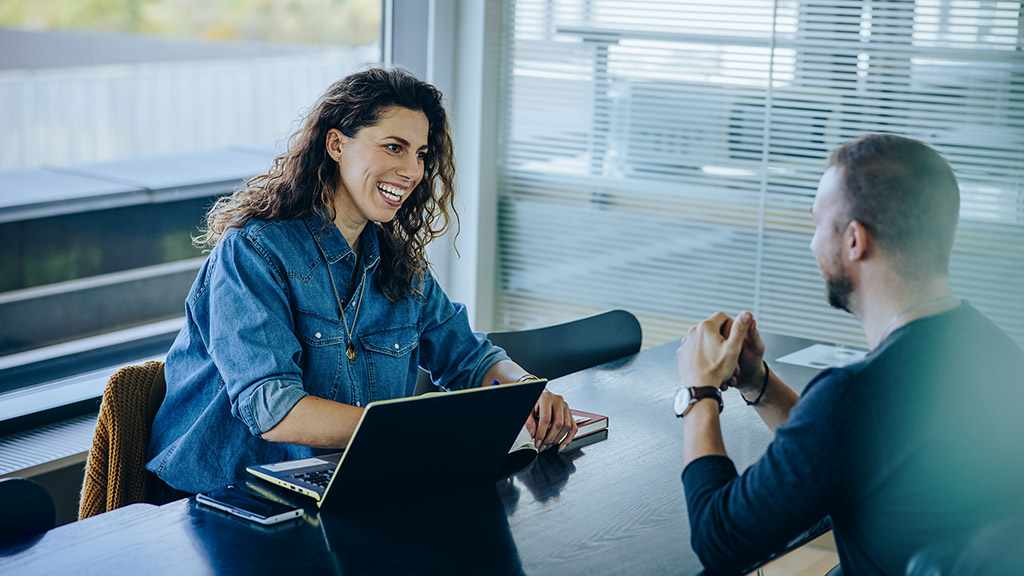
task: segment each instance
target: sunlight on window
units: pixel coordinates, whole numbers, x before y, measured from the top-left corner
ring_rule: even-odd
[[[128,0],[113,2],[97,0],[5,0],[0,7],[0,32],[4,45],[19,49],[0,58],[0,169],[32,168],[44,165],[69,165],[242,146],[276,148],[295,129],[300,113],[333,81],[362,65],[379,61],[380,0],[321,0],[302,2],[279,0]]]

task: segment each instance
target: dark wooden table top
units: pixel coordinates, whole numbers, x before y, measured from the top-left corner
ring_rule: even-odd
[[[410,481],[410,497],[360,505],[341,511],[313,513],[276,526],[264,527],[196,505],[192,498],[159,507],[135,505],[57,528],[33,540],[0,551],[0,574],[104,573],[245,574],[292,573],[365,574],[695,574],[702,568],[689,543],[690,533],[681,479],[682,424],[673,413],[672,401],[677,388],[675,353],[678,343],[671,342],[627,358],[555,380],[549,386],[576,408],[609,416],[608,438],[562,454],[544,453],[523,470],[495,484],[471,485],[447,492],[416,495],[416,486]],[[726,448],[741,471],[764,453],[772,434],[734,390],[726,393],[722,422]],[[776,362],[772,360],[813,343],[807,340],[765,334],[770,367],[800,392],[817,371]]]

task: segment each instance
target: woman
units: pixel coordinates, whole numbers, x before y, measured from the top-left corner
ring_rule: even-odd
[[[450,302],[429,271],[425,253],[427,243],[445,233],[452,215],[454,166],[452,144],[440,92],[401,69],[369,69],[335,82],[313,107],[285,153],[276,158],[270,171],[249,181],[244,189],[218,201],[207,215],[207,229],[197,242],[213,248],[186,300],[186,322],[166,358],[167,395],[155,419],[146,467],[160,479],[153,486],[171,495],[204,491],[244,479],[247,465],[313,456],[345,447],[367,402],[412,395],[420,365],[448,389],[470,388],[494,381],[513,382],[530,376],[502,351],[471,331],[464,307]],[[528,423],[539,448],[568,444],[577,430],[564,399],[545,391]]]

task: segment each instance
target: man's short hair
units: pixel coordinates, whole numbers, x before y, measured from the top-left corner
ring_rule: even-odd
[[[887,255],[906,275],[915,278],[923,278],[937,274],[948,275],[949,261],[958,221],[960,198],[957,180],[948,162],[932,148],[920,141],[889,134],[871,134],[845,144],[832,153],[829,165],[841,168],[841,182],[846,213],[841,222],[856,220],[869,230]]]

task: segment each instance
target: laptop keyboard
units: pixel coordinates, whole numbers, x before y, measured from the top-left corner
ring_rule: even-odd
[[[322,471],[312,472],[293,475],[293,477],[315,485],[321,488],[326,489],[330,481],[331,475],[330,473]]]

